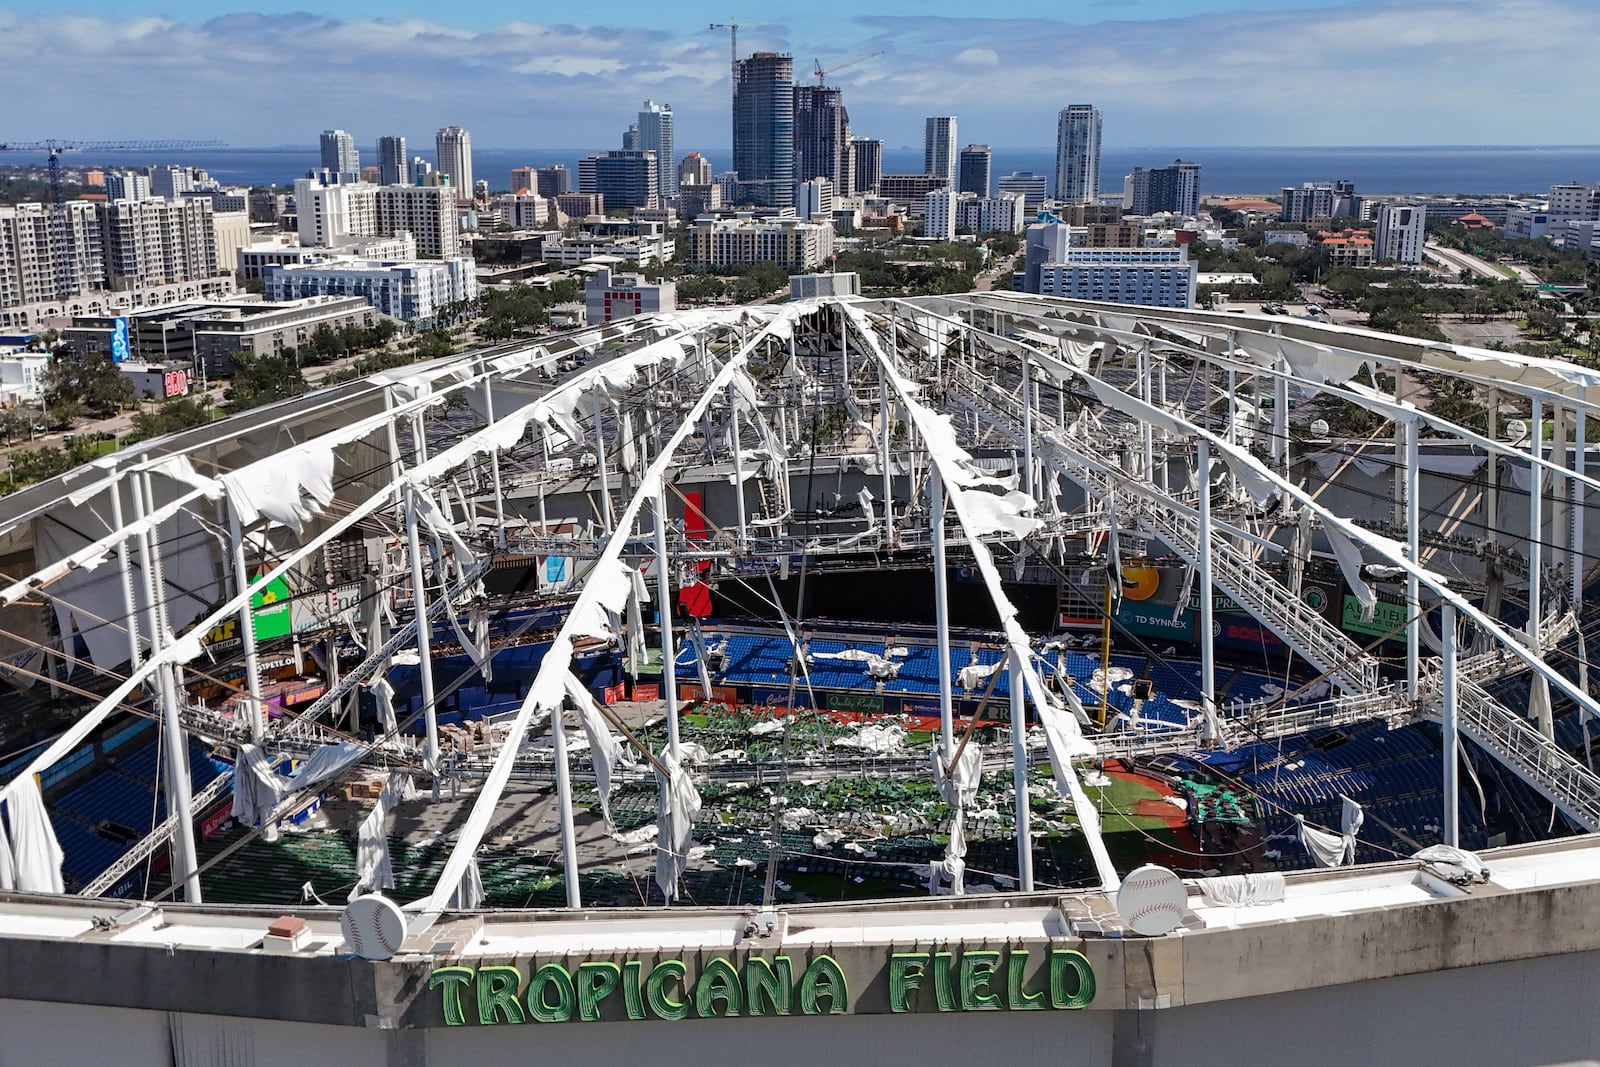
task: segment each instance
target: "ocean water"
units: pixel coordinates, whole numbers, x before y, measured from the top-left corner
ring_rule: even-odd
[[[1103,191],[1120,191],[1123,176],[1135,166],[1159,167],[1179,158],[1202,163],[1202,193],[1278,193],[1284,186],[1309,181],[1352,180],[1360,193],[1455,194],[1538,193],[1559,182],[1600,183],[1600,146],[1269,147],[1109,147],[1103,150],[1101,184]],[[201,167],[229,184],[287,184],[319,164],[316,146],[196,149],[179,153],[72,154],[63,158],[72,165],[139,166],[171,162]],[[512,167],[566,164],[576,175],[577,159],[593,150],[568,148],[483,148],[474,150],[474,176],[489,180],[493,189],[506,188]],[[992,164],[994,176],[1022,170],[1051,175],[1054,168],[1054,148],[994,148]],[[892,174],[922,171],[921,147],[885,147],[884,169]],[[719,172],[730,165],[728,149],[701,149],[685,143],[677,151],[701,150]],[[360,156],[366,164],[376,162],[376,149],[363,145]],[[13,153],[0,162],[30,163],[34,157]]]

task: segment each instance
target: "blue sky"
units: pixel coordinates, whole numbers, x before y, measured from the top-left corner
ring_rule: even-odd
[[[741,53],[760,48],[791,51],[798,73],[880,50],[886,53],[840,73],[855,130],[895,145],[919,142],[923,115],[956,114],[962,139],[1008,146],[1049,145],[1057,109],[1072,101],[1101,106],[1108,145],[1600,144],[1600,64],[1585,62],[1579,42],[1600,41],[1600,6],[1593,0],[1401,0],[1355,3],[1274,0],[1243,7],[1225,0],[1084,0],[1051,6],[1010,0],[906,4],[811,0],[800,17],[672,3],[588,7],[492,1],[450,5],[392,0],[343,0],[334,15],[294,0],[257,0],[245,11],[133,0],[86,0],[66,10],[43,0],[0,0],[0,36],[8,55],[49,59],[0,65],[0,139],[214,136],[237,146],[311,142],[328,125],[350,129],[364,145],[385,131],[420,137],[449,122],[464,125],[482,147],[608,147],[647,96],[674,105],[682,148],[728,143],[727,36],[707,29],[708,18],[739,20]],[[573,20],[595,10],[593,25]]]

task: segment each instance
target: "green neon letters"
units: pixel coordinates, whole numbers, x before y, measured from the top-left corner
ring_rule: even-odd
[[[845,969],[829,954],[812,956],[798,977],[791,957],[749,955],[739,963],[721,956],[704,956],[693,974],[682,959],[664,959],[647,966],[641,959],[584,961],[572,968],[548,961],[524,977],[523,968],[502,964],[473,968],[457,965],[437,968],[429,975],[428,988],[440,990],[440,1009],[446,1026],[467,1026],[468,1003],[474,1006],[478,1025],[579,1021],[592,1022],[607,1018],[672,1020],[745,1016],[848,1014],[857,1009]],[[887,1005],[889,1012],[1082,1009],[1095,999],[1095,974],[1086,956],[1075,950],[1049,949],[1030,977],[1030,951],[1019,946],[1000,950],[893,952],[887,960]]]

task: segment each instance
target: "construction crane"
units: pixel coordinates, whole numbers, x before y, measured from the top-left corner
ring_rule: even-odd
[[[74,293],[76,270],[74,244],[70,237],[66,223],[60,156],[69,151],[115,152],[124,151],[160,151],[220,147],[224,142],[213,140],[105,141],[100,142],[48,139],[34,142],[0,142],[0,152],[47,153],[48,173],[51,196],[49,230],[57,276],[57,296],[65,301]]]
[[[728,24],[710,23],[708,29],[713,30],[728,29],[730,33],[730,48],[731,62],[730,66],[731,76],[737,81],[738,52],[737,47],[737,31],[740,24],[732,23]]]
[[[813,72],[816,76],[819,89],[824,86],[826,74],[832,74],[885,54],[884,50],[880,50],[850,60],[826,70],[821,65],[819,60],[814,60],[814,67]]]

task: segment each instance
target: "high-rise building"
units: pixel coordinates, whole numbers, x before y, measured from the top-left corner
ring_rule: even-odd
[[[389,135],[378,138],[377,146],[379,161],[379,183],[385,185],[408,184],[407,163],[408,158],[406,140],[403,136]]]
[[[612,208],[659,207],[659,167],[654,151],[614,150],[593,154],[579,161],[579,191],[603,195],[605,204]]]
[[[685,155],[677,166],[677,180],[680,188],[684,185],[706,186],[712,184],[713,170],[710,162],[698,152],[691,152]]]
[[[1307,182],[1298,187],[1283,187],[1282,192],[1282,204],[1279,217],[1281,221],[1303,223],[1316,219],[1332,219],[1335,196],[1333,183],[1315,183]]]
[[[338,175],[340,181],[354,181],[359,179],[360,170],[359,155],[352,135],[341,129],[322,131],[320,138],[320,156],[322,169]]]
[[[1084,104],[1073,104],[1059,111],[1055,191],[1055,198],[1069,202],[1084,202],[1098,198],[1101,145],[1101,115],[1096,107]]]
[[[701,184],[683,181],[680,174],[679,197],[679,216],[686,220],[693,220],[701,215],[717,211],[722,207],[722,185],[712,182]]]
[[[733,99],[733,169],[739,173],[739,202],[778,207],[792,206],[794,174],[794,97],[792,57],[786,54],[757,53],[735,63]]]
[[[1136,167],[1126,180],[1124,194],[1124,208],[1133,214],[1141,216],[1165,212],[1191,216],[1198,211],[1200,164],[1177,160],[1169,167],[1150,169]]]
[[[1022,233],[1026,223],[1024,194],[1012,192],[990,197],[967,193],[959,194],[955,204],[956,215],[955,226],[975,234],[996,233]]]
[[[981,197],[988,196],[991,177],[991,151],[988,145],[974,145],[967,145],[959,154],[958,192],[974,193]]]
[[[720,267],[763,262],[773,262],[792,272],[804,271],[821,264],[833,255],[834,231],[831,223],[811,223],[792,218],[781,218],[768,221],[702,218],[695,221],[689,231],[691,261],[698,266]]]
[[[511,169],[509,192],[514,195],[527,191],[536,193],[537,187],[536,168],[528,167],[519,167]]]
[[[423,327],[431,325],[444,307],[478,298],[478,288],[471,259],[451,258],[435,261],[401,262],[336,255],[320,262],[268,267],[263,276],[264,294],[268,301],[291,301],[311,297],[358,296],[389,317]]]
[[[190,191],[193,185],[191,173],[187,167],[176,165],[160,165],[150,168],[150,188],[152,196],[171,197],[181,196]]]
[[[537,192],[541,197],[553,198],[573,191],[571,171],[562,164],[556,164],[549,167],[538,168],[536,172]]]
[[[1039,293],[1055,297],[1174,308],[1193,307],[1197,278],[1197,262],[1187,259],[1187,245],[1173,247],[1128,249],[1072,249],[1064,262],[1045,262],[1040,269]]]
[[[429,178],[433,171],[433,165],[422,156],[414,157],[411,162],[411,184],[421,186],[429,184]]]
[[[107,281],[112,289],[123,290],[209,278],[233,269],[231,264],[219,270],[212,201],[200,198],[154,198],[112,201],[99,206]]]
[[[657,163],[657,190],[658,202],[663,204],[678,192],[677,170],[672,166],[676,157],[674,147],[674,118],[671,106],[646,100],[638,116],[638,148],[642,151],[654,152]]]
[[[403,230],[412,234],[419,252],[442,258],[459,256],[461,247],[456,199],[457,191],[447,186],[380,186],[363,183],[324,185],[312,179],[300,179],[294,184],[299,236],[302,246],[326,246],[346,243],[350,237],[390,237]]]
[[[464,129],[454,125],[441,128],[436,135],[436,153],[437,169],[449,176],[449,183],[457,192],[458,200],[471,200],[473,187],[473,172],[470,134]]]
[[[1596,212],[1600,207],[1600,185],[1590,185],[1579,183],[1564,183],[1550,186],[1547,193],[1548,213],[1551,222],[1588,221],[1596,218]]]
[[[827,178],[834,191],[849,196],[854,176],[851,172],[849,118],[840,90],[822,86],[798,85],[794,88],[794,126],[795,176],[797,183],[816,178]]]
[[[151,179],[146,173],[130,170],[114,170],[105,172],[104,179],[107,200],[112,201],[124,199],[145,199],[152,195]]]
[[[945,240],[953,240],[956,234],[957,218],[956,203],[959,194],[953,189],[947,187],[931,190],[924,198],[924,215],[923,236]]]
[[[853,195],[874,194],[880,189],[882,176],[883,141],[879,139],[852,137],[850,142],[853,176],[851,190]]]
[[[1376,230],[1373,253],[1375,262],[1391,262],[1416,265],[1422,263],[1425,234],[1426,208],[1419,206],[1400,204],[1384,204],[1376,213]]]
[[[105,288],[101,232],[94,203],[86,201],[69,201],[63,205],[61,221],[53,220],[50,206],[35,202],[0,206],[0,308],[18,306]]]
[[[1188,258],[1187,245],[1157,248],[1073,248],[1069,225],[1062,223],[1042,223],[1028,227],[1025,240],[1023,291],[1059,297],[1178,308],[1193,307],[1197,276],[1197,263]]]
[[[817,177],[805,181],[797,182],[793,198],[795,214],[798,218],[809,220],[819,215],[832,217],[834,192],[832,183],[827,177]]]
[[[997,182],[997,189],[999,193],[1016,192],[1024,194],[1026,212],[1035,213],[1039,211],[1047,196],[1047,180],[1045,176],[1031,172],[1013,172],[999,178]]]
[[[945,175],[922,174],[887,174],[880,176],[879,191],[881,195],[899,204],[908,205],[922,202],[927,193],[939,188],[950,188],[949,181]]]
[[[621,138],[621,148],[625,151],[640,151],[640,135],[638,123],[636,122],[628,125]]]
[[[956,185],[957,173],[957,119],[951,116],[937,116],[925,118],[924,173],[940,175],[946,178],[948,186],[953,189]]]

